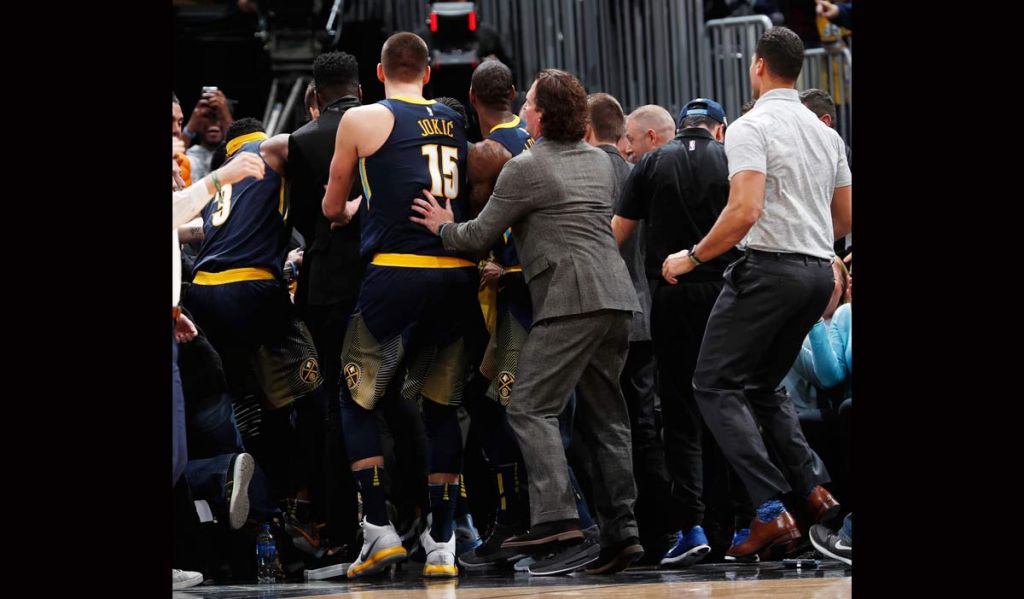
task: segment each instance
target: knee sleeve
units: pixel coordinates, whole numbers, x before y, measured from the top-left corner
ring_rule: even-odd
[[[351,463],[371,457],[383,455],[377,422],[373,411],[365,409],[353,400],[347,388],[342,388],[340,394],[340,401],[342,428],[347,454]]]

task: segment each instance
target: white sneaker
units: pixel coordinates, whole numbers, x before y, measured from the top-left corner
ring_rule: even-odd
[[[456,543],[454,530],[448,542],[442,543],[435,542],[430,534],[430,527],[419,536],[426,555],[423,571],[423,575],[427,577],[458,577],[458,568],[455,564]]]
[[[179,590],[195,586],[201,584],[204,579],[203,575],[199,572],[179,570],[180,569],[172,569],[172,590]]]
[[[255,468],[254,458],[249,453],[239,453],[234,460],[230,485],[229,505],[228,510],[230,529],[236,530],[242,527],[248,518],[249,508],[248,488]]]
[[[377,526],[370,523],[364,517],[360,524],[363,531],[363,543],[361,552],[357,559],[348,567],[347,574],[348,578],[354,578],[373,574],[383,571],[388,565],[407,559],[407,553],[395,528],[390,522],[385,526]]]

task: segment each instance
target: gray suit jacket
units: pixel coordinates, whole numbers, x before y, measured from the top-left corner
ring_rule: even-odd
[[[544,140],[505,164],[497,180],[494,191],[478,218],[468,222],[444,226],[441,239],[447,249],[477,251],[490,247],[510,225],[531,295],[535,323],[549,318],[582,314],[604,309],[640,311],[640,305],[611,230],[612,200],[618,192],[609,160],[604,152],[583,142],[567,143]]]

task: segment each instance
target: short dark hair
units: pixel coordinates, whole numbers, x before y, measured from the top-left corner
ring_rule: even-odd
[[[722,123],[705,115],[691,115],[684,118],[679,127],[682,129],[694,127],[706,126],[707,128],[712,129],[716,126],[722,124]]]
[[[589,116],[586,91],[580,81],[570,73],[556,69],[545,69],[538,74],[536,80],[535,100],[537,109],[541,111],[540,122],[544,138],[561,142],[572,142],[581,140],[585,134]]]
[[[400,32],[392,35],[384,43],[381,53],[381,61],[386,78],[402,82],[412,82],[421,78],[428,64],[428,49],[424,40],[414,33],[406,32]]]
[[[313,80],[317,90],[323,100],[333,100],[342,96],[354,94],[358,90],[359,80],[358,63],[353,56],[344,52],[336,51],[321,54],[313,61]]]
[[[485,107],[495,110],[510,110],[511,106],[510,96],[513,88],[513,82],[511,70],[504,64],[497,60],[486,60],[479,65],[472,74],[471,85],[477,98]]]
[[[764,32],[758,42],[755,53],[764,60],[769,71],[776,76],[786,81],[796,81],[802,69],[804,57],[804,44],[796,33],[785,27],[773,27]]]
[[[616,98],[606,93],[596,93],[588,95],[589,116],[591,125],[598,140],[618,140],[625,133],[625,116],[620,104]]]
[[[224,139],[225,143],[247,134],[257,132],[265,132],[265,128],[262,122],[256,118],[246,117],[234,121],[228,128],[225,134]]]
[[[833,99],[829,93],[819,89],[812,88],[800,93],[800,99],[804,106],[814,112],[819,119],[825,114],[829,114],[831,117],[832,126],[835,127],[836,117],[836,107]]]
[[[741,116],[747,113],[753,108],[756,103],[756,99],[749,99],[741,105],[740,112]]]
[[[468,124],[468,119],[467,112],[463,104],[458,100],[451,97],[444,96],[435,98],[436,102],[443,104],[451,108],[460,115],[463,120],[463,125]]]

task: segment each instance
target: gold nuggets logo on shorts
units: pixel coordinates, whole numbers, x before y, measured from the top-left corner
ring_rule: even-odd
[[[352,361],[344,366],[344,374],[347,386],[351,390],[355,389],[359,384],[361,377],[361,370],[359,366]]]
[[[508,406],[512,389],[512,386],[515,380],[514,375],[507,371],[501,371],[497,377],[498,387],[498,393],[502,406]]]
[[[302,365],[300,369],[300,376],[303,381],[309,384],[314,384],[318,382],[321,377],[317,360],[309,357]]]

